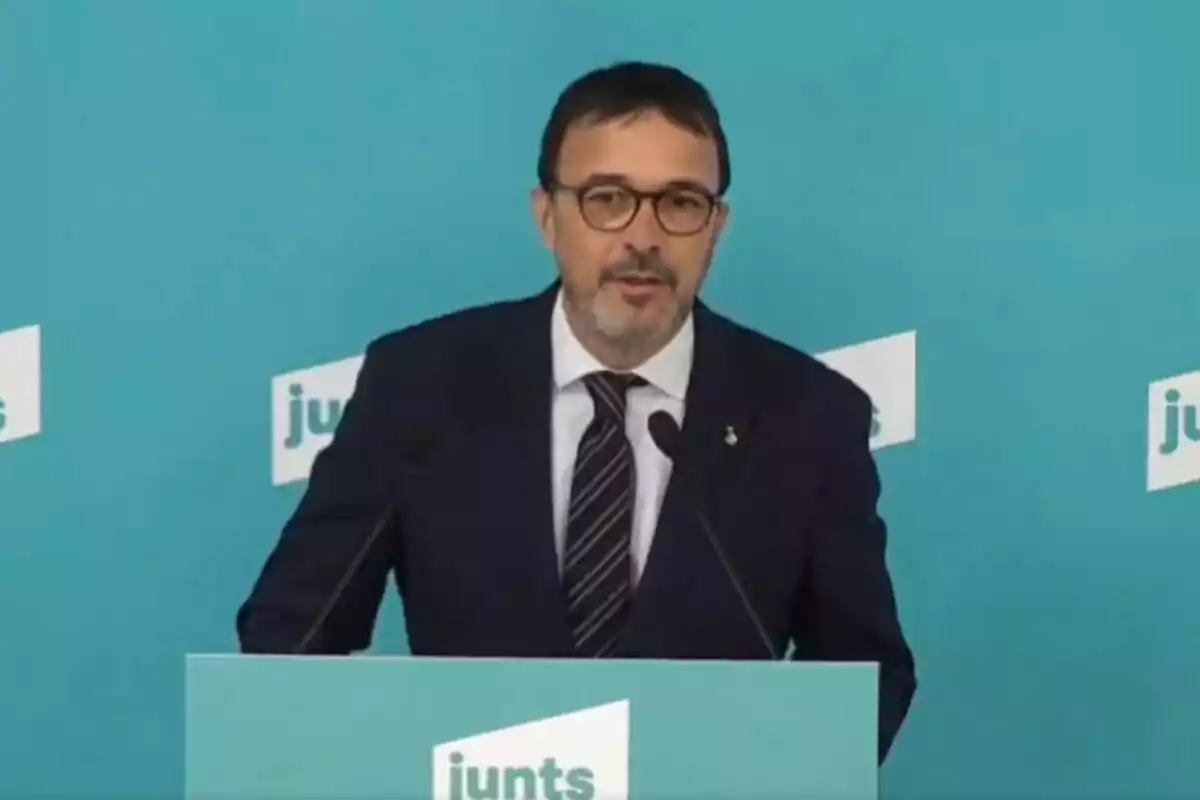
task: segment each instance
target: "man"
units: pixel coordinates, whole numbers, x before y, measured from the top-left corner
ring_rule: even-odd
[[[399,586],[413,654],[468,656],[753,659],[777,657],[793,641],[797,658],[880,662],[880,759],[885,756],[915,693],[914,663],[901,629],[885,559],[885,526],[875,513],[880,486],[868,445],[873,407],[863,391],[819,362],[717,315],[696,298],[728,214],[729,154],[717,111],[703,87],[674,68],[626,62],[582,76],[560,96],[544,133],[532,206],[543,240],[558,262],[560,280],[537,296],[464,310],[384,336],[369,346],[357,385],[331,444],[315,461],[307,490],[237,619],[244,652],[348,654],[368,647],[389,573]]]

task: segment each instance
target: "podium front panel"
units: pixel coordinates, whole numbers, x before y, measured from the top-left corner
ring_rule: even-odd
[[[293,657],[220,655],[187,657],[185,791],[189,800],[255,800],[380,798],[454,800],[671,800],[877,797],[877,667],[872,664],[819,664],[788,662],[452,659],[397,657]]]

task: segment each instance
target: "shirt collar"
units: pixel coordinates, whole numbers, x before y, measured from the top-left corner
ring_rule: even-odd
[[[693,318],[690,313],[681,328],[667,344],[649,359],[633,371],[662,392],[680,401],[685,399],[691,370],[694,340]],[[563,304],[563,296],[560,288],[551,317],[551,337],[555,386],[559,391],[589,373],[608,369],[587,350],[574,334],[567,321]]]

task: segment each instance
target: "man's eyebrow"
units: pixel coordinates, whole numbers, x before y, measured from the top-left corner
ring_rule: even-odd
[[[579,185],[588,186],[597,184],[614,183],[625,185],[632,185],[632,181],[629,176],[621,173],[590,173]],[[707,194],[716,194],[699,181],[693,179],[677,178],[661,184],[662,189],[691,189]]]
[[[627,184],[631,182],[629,176],[619,173],[600,173],[590,173],[580,184],[587,185],[599,183],[614,183]]]

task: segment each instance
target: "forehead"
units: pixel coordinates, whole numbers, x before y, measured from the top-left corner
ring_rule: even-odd
[[[655,186],[677,181],[698,183],[715,192],[719,184],[719,160],[716,143],[713,139],[695,134],[674,124],[657,112],[643,112],[638,114],[599,122],[584,120],[576,123],[566,132],[559,155],[558,179],[564,183],[575,184],[597,174],[623,175],[636,186]]]

